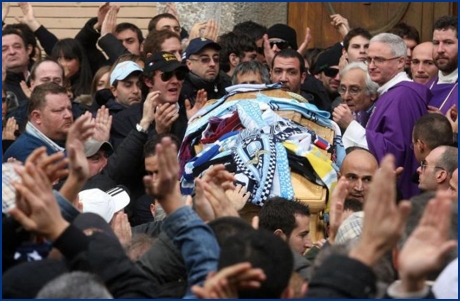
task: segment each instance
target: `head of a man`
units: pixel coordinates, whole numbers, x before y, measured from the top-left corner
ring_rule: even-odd
[[[37,86],[35,88],[31,95],[29,106],[29,121],[42,133],[47,137],[53,140],[60,141],[65,141],[69,129],[73,123],[73,119],[71,103],[69,97],[68,97],[66,88],[51,82]]]
[[[144,67],[143,79],[144,83],[148,88],[149,92],[158,91],[160,92],[158,99],[158,103],[177,103],[181,92],[183,81],[188,71],[187,67],[180,63],[174,54],[167,52],[161,51],[154,54],[147,59],[145,69]]]
[[[226,72],[229,76],[233,75],[234,70],[238,64],[256,59],[257,55],[256,49],[257,49],[256,45],[253,39],[247,35],[243,33],[236,32],[229,32],[218,37],[218,43],[221,47],[220,54],[220,67],[222,71]]]
[[[149,23],[148,28],[149,33],[153,31],[158,31],[167,30],[180,34],[181,30],[181,28],[179,22],[174,15],[173,15],[169,13],[163,13],[157,15],[151,19]]]
[[[111,73],[110,76],[110,89],[115,98],[115,101],[125,106],[131,106],[140,103],[142,95],[141,90],[141,83],[140,76],[143,70],[138,64],[132,61],[124,61],[119,63],[118,63]]]
[[[376,159],[368,150],[360,148],[355,148],[350,150],[344,159],[340,171],[340,176],[345,177],[348,181],[348,192],[347,198],[355,199],[364,202],[374,175],[378,168],[378,163]]]
[[[270,48],[276,53],[280,52],[281,50],[291,48],[289,49],[297,50],[298,46],[297,45],[297,37],[295,29],[285,24],[278,23],[268,28],[267,33],[269,40],[270,44]]]
[[[117,25],[115,29],[115,36],[131,54],[140,55],[142,46],[144,40],[142,32],[139,27],[131,23],[124,22]]]
[[[362,62],[354,62],[347,65],[340,73],[340,85],[338,90],[342,99],[348,106],[352,112],[361,111],[365,111],[371,108],[378,95],[377,93],[378,85],[371,80],[367,70],[367,66]]]
[[[363,28],[358,27],[350,30],[344,38],[343,43],[344,47],[342,51],[347,54],[348,62],[354,62],[358,61],[365,62],[367,58],[368,54],[369,42],[372,37],[369,31]]]
[[[439,146],[432,150],[425,159],[421,161],[420,166],[417,170],[419,174],[419,187],[422,191],[426,191],[447,190],[449,187],[452,174],[457,167],[458,159],[458,150],[456,147],[448,146]]]
[[[449,182],[449,186],[450,190],[452,193],[452,198],[453,202],[458,203],[458,169],[459,168],[455,169]]]
[[[170,133],[160,134],[156,135],[144,145],[144,159],[145,169],[147,174],[152,176],[154,181],[156,181],[159,166],[158,163],[158,159],[156,155],[156,146],[161,143],[162,139],[167,137],[171,138],[171,141],[175,144],[178,151],[180,147],[180,142],[178,138],[174,135]]]
[[[257,59],[261,64],[266,64],[266,60],[264,54],[263,40],[263,36],[267,33],[267,27],[259,24],[252,21],[247,21],[236,24],[233,29],[233,32],[238,32],[243,33],[248,35],[252,38],[256,45],[257,49],[256,48],[257,54]]]
[[[405,70],[410,70],[412,58],[412,52],[416,45],[420,43],[420,36],[418,30],[413,26],[407,24],[402,22],[394,26],[391,30],[387,31],[402,38],[407,47],[406,54]]]
[[[259,212],[259,224],[260,228],[269,230],[281,238],[288,243],[292,250],[302,255],[306,250],[313,245],[309,234],[310,232],[310,212],[308,206],[299,201],[290,200],[280,197],[273,197],[266,202]]]
[[[293,255],[288,245],[281,239],[266,229],[258,229],[260,230],[240,231],[235,235],[228,238],[221,246],[221,251],[218,266],[218,270],[240,263],[249,262],[253,268],[259,268],[263,270],[266,278],[257,289],[238,289],[238,297],[242,299],[266,299],[289,298],[293,298],[293,291],[288,286],[290,277],[293,271],[294,263]]]
[[[175,32],[167,30],[160,31],[151,31],[145,40],[143,50],[143,57],[148,58],[153,54],[157,52],[162,51],[168,52],[173,54],[176,56],[177,60],[181,61],[182,57],[182,48],[180,38],[180,36]]]
[[[30,77],[30,84],[32,92],[36,86],[46,83],[52,82],[59,85],[63,86],[64,76],[64,70],[60,64],[56,61],[52,59],[45,59],[38,62],[33,65],[31,70]]]
[[[417,161],[419,162],[423,161],[430,152],[438,146],[447,145],[451,145],[453,142],[453,132],[449,120],[444,116],[440,114],[426,114],[417,120],[414,126],[412,134],[412,147]]]
[[[271,81],[274,83],[281,83],[282,85],[281,90],[288,91],[300,94],[302,84],[305,80],[307,75],[305,65],[304,59],[296,50],[292,49],[285,49],[275,54],[272,62],[271,75]]]
[[[425,42],[419,44],[413,49],[412,54],[411,74],[414,82],[425,84],[428,82],[438,74],[438,69],[434,62],[433,57],[433,42]]]
[[[367,61],[368,63],[368,71],[372,80],[380,86],[382,86],[395,77],[399,73],[404,71],[407,48],[404,40],[395,34],[387,33],[382,33],[373,37],[370,42]]]
[[[113,152],[113,148],[111,144],[107,141],[99,141],[92,139],[90,139],[85,142],[84,149],[85,155],[87,159],[88,163],[89,171],[89,176],[92,177],[100,173],[107,164],[108,158]]]
[[[10,28],[2,30],[2,63],[7,71],[18,73],[27,71],[28,66],[29,62],[29,54],[33,51],[32,47],[26,47],[26,43],[24,38],[22,34],[19,30],[13,28]]]
[[[232,85],[241,84],[270,84],[270,76],[268,68],[257,60],[252,60],[246,62],[240,63],[235,69],[232,78]]]
[[[220,68],[220,54],[219,52],[221,49],[220,45],[216,43],[209,39],[201,38],[196,38],[191,40],[189,44],[184,53],[183,58],[185,58],[187,68],[195,75],[201,79],[207,82],[214,82],[218,75]]]
[[[433,40],[433,58],[435,63],[438,68],[444,75],[448,75],[457,69],[458,61],[458,17],[454,16],[443,16],[436,21],[434,25]]]
[[[338,97],[338,89],[340,84],[339,69],[339,62],[342,55],[342,46],[338,43],[330,48],[319,54],[316,63],[314,71],[314,75],[322,82],[324,87],[332,98]]]

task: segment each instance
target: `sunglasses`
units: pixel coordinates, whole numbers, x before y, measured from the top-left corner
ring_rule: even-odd
[[[276,45],[278,49],[282,50],[285,49],[289,48],[290,46],[290,44],[286,41],[271,41],[269,42],[270,44],[270,48],[273,48],[274,45]]]
[[[169,81],[174,75],[175,75],[178,80],[181,81],[185,79],[186,73],[184,70],[175,70],[173,71],[161,73],[161,80],[165,82]]]
[[[335,76],[339,73],[339,69],[333,68],[328,68],[323,71],[324,73],[327,77],[337,77]]]
[[[194,61],[199,61],[203,64],[209,64],[212,59],[214,63],[218,64],[220,59],[220,57],[218,56],[213,56],[212,58],[210,57],[200,57],[199,59],[195,59],[189,58],[189,60]]]

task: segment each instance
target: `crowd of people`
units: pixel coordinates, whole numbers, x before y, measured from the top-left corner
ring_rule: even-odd
[[[2,298],[404,298],[458,298],[458,148],[458,18],[447,14],[434,22],[431,41],[421,41],[417,29],[405,22],[374,36],[365,28],[351,28],[343,15],[331,15],[331,25],[339,31],[343,39],[325,49],[307,47],[314,33],[308,27],[303,41],[298,41],[295,29],[283,23],[268,27],[243,19],[229,32],[221,33],[215,20],[196,23],[189,32],[182,27],[174,3],[168,3],[164,12],[151,18],[146,38],[136,24],[116,22],[120,7],[110,1],[101,5],[74,38],[59,39],[36,19],[32,3],[18,3],[23,13],[16,24],[2,24]],[[308,202],[297,200],[290,175],[295,172],[327,191],[321,221],[314,221]],[[275,113],[289,109],[335,133],[331,141],[305,126]],[[233,95],[257,91],[257,99],[229,101]],[[257,213],[249,219],[242,216],[247,204],[256,205]],[[317,222],[324,226],[323,240],[311,235]],[[271,98],[260,91],[280,91],[285,98]],[[2,22],[10,12],[8,5],[2,9]]]

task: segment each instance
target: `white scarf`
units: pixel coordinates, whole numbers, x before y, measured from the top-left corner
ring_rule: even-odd
[[[44,142],[45,143],[50,147],[57,152],[59,152],[59,151],[63,152],[66,150],[65,149],[56,144],[56,143],[47,137],[41,132],[30,122],[28,122],[26,126],[26,132]]]
[[[447,75],[443,75],[441,71],[438,72],[438,76],[439,78],[437,83],[440,84],[452,84],[456,82],[457,82],[458,76],[458,67],[456,70],[451,73]]]
[[[379,96],[380,96],[385,93],[391,88],[397,84],[404,81],[408,81],[412,82],[412,81],[407,75],[404,71],[403,71],[399,73],[389,81],[382,86],[378,88],[377,93],[378,91]]]

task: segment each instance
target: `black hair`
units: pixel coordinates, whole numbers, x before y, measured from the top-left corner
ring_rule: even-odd
[[[272,61],[271,68],[273,70],[274,63],[277,57],[286,58],[297,58],[299,62],[300,70],[301,75],[302,73],[306,72],[305,62],[304,59],[301,54],[298,53],[297,50],[296,50],[289,48],[288,49],[284,49],[277,53],[275,55]]]
[[[117,25],[114,32],[119,33],[126,30],[131,30],[135,32],[138,38],[139,44],[141,44],[144,40],[144,38],[142,32],[139,27],[134,24],[126,22],[118,24]]]
[[[433,30],[445,30],[450,29],[455,30],[457,39],[458,37],[458,16],[447,15],[441,17],[435,21]]]
[[[161,143],[162,139],[166,137],[169,137],[176,146],[177,150],[179,150],[181,143],[179,139],[174,134],[168,133],[164,133],[162,134],[158,134],[148,141],[146,143],[144,146],[144,158],[152,156],[156,155],[155,154],[155,149],[157,144]]]
[[[259,24],[252,21],[247,21],[236,24],[233,29],[234,32],[240,32],[248,35],[255,41],[259,40],[259,39],[263,38],[263,35],[267,33],[267,27],[264,26]]]
[[[431,150],[439,146],[444,145],[451,145],[453,142],[453,134],[452,127],[448,119],[444,116],[440,114],[426,114],[418,119],[414,125],[413,134],[414,141],[418,140],[422,140]]]
[[[245,57],[245,52],[249,52],[256,51],[257,48],[254,40],[246,34],[237,32],[228,32],[218,37],[217,43],[221,46],[220,55],[220,67],[224,73],[230,71],[230,63],[229,56],[233,53],[241,59]]]
[[[372,36],[369,31],[363,28],[359,27],[358,27],[350,30],[345,36],[343,41],[343,45],[345,50],[348,51],[350,40],[357,36],[361,36],[369,40],[373,37]]]

